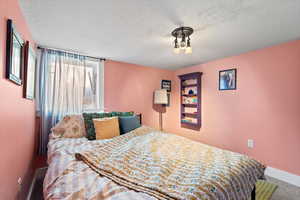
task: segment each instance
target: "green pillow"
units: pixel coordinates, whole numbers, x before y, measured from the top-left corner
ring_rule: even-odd
[[[119,116],[133,116],[134,114],[134,112],[112,112],[108,113],[83,113],[83,117],[85,125],[87,135],[85,136],[90,140],[94,140],[96,139],[95,130],[93,122],[93,119],[98,118],[112,117]]]
[[[120,117],[118,116],[133,116],[134,114],[134,112],[118,112],[114,111],[110,113],[112,117],[116,116]]]

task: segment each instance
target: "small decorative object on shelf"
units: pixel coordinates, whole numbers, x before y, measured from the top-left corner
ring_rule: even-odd
[[[193,73],[185,74],[179,76],[181,83],[181,116],[180,114],[181,121],[181,125],[182,127],[191,129],[195,130],[199,130],[201,126],[201,80],[202,72],[195,72]]]

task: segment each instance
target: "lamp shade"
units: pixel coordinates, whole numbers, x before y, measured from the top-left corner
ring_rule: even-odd
[[[158,89],[160,90],[155,90],[154,95],[154,104],[168,104],[168,100],[167,91],[166,89]]]

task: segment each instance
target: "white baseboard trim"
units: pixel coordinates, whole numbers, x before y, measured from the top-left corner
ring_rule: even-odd
[[[275,178],[280,180],[291,184],[296,186],[300,187],[300,176],[293,174],[290,173],[285,171],[270,167],[267,167],[265,171],[265,175]]]

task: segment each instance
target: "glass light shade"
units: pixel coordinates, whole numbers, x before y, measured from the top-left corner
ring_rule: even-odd
[[[174,48],[173,51],[175,54],[179,54],[180,52],[180,48],[176,47],[178,48]]]
[[[185,50],[185,54],[191,54],[192,52],[192,47],[187,47]]]

